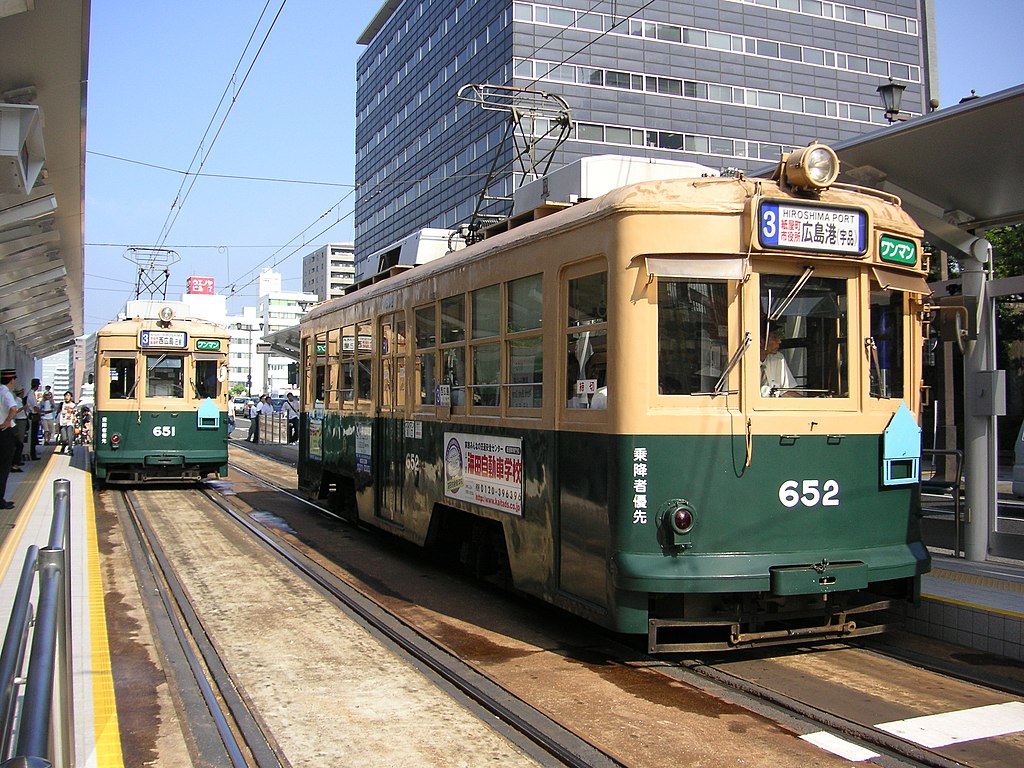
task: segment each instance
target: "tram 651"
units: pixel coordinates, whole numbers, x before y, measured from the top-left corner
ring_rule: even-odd
[[[107,324],[97,332],[96,359],[96,400],[93,418],[93,470],[97,479],[110,483],[133,484],[155,481],[196,481],[212,473],[227,476],[228,330],[211,322],[175,317],[185,305],[129,302],[128,313],[157,314],[152,317],[139,316]]]
[[[535,218],[466,248],[383,279],[314,308],[302,319],[302,425],[299,485],[311,497],[333,496],[338,511],[422,545],[440,548],[477,571],[619,632],[646,634],[651,651],[733,648],[820,638],[848,637],[884,631],[886,611],[918,596],[919,578],[931,565],[919,534],[921,321],[927,289],[918,228],[893,196],[834,184],[839,163],[829,147],[815,145],[786,156],[772,178],[685,178],[638,183]]]

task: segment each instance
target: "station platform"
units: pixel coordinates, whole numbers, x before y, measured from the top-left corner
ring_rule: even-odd
[[[8,481],[6,499],[15,503],[14,509],[0,511],[0,612],[6,629],[28,549],[33,545],[43,548],[48,545],[54,509],[54,482],[63,479],[70,481],[70,540],[64,543],[70,560],[72,660],[71,664],[74,734],[74,764],[78,766],[120,768],[123,764],[106,620],[106,614],[93,502],[92,481],[85,447],[76,447],[72,455],[58,454],[52,446],[39,446],[39,460],[25,462],[23,472],[11,474]]]
[[[74,725],[75,765],[119,768],[123,763],[106,619],[105,592],[101,569],[91,482],[85,448],[79,447],[73,457],[55,453],[53,446],[40,447],[40,460],[26,463],[24,472],[10,475],[7,498],[15,503],[15,509],[0,511],[0,615],[8,618],[28,546],[46,546],[53,514],[54,481],[65,478],[71,482],[71,555]],[[909,611],[906,629],[910,632],[1024,662],[1022,639],[1024,624],[1024,563],[1013,561],[970,562],[940,553],[933,555],[933,571],[922,579],[922,603]],[[272,443],[251,444],[237,434],[232,443],[293,465],[297,462],[297,446]]]

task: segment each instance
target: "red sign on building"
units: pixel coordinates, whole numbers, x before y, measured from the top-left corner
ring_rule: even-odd
[[[199,294],[212,295],[215,293],[214,282],[214,278],[210,277],[197,277],[193,276],[188,278],[187,285],[187,294]]]

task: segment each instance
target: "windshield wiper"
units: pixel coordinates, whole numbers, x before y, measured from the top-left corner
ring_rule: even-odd
[[[802,274],[788,294],[774,311],[771,311],[768,317],[768,322],[774,322],[781,316],[805,285],[810,278],[814,271],[814,266],[807,266]]]
[[[726,368],[719,378],[712,393],[709,393],[715,396],[720,395],[725,389],[728,382],[729,375],[739,362],[745,352],[752,343],[753,340],[750,332],[746,332],[744,338],[736,352],[732,355]]]

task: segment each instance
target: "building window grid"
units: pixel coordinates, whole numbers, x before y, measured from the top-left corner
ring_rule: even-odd
[[[554,63],[541,60],[513,59],[516,77],[531,80],[567,82],[590,88],[611,88],[617,90],[637,90],[673,98],[682,98],[724,104],[766,109],[816,117],[823,116],[872,124],[882,124],[884,117],[883,110],[872,106],[745,87],[648,75],[646,74]],[[575,74],[568,80],[565,76],[565,70],[574,70]],[[555,69],[560,70],[561,77],[550,77]],[[820,110],[808,109],[809,104]],[[727,92],[731,98],[722,98]],[[794,108],[798,100],[800,108]]]
[[[650,22],[611,15],[588,13],[588,23],[579,26],[578,19],[572,24],[561,24],[548,21],[547,11],[564,9],[553,9],[549,6],[515,3],[516,20],[541,25],[576,29],[593,33],[593,16],[605,17],[605,34],[624,37],[642,37],[666,43],[735,53],[762,58],[792,61],[797,59],[782,56],[781,45],[790,50],[798,49],[802,52],[798,63],[830,69],[904,79],[914,83],[921,83],[921,71],[919,66],[788,43],[781,43],[766,39],[657,22]],[[850,58],[859,63],[857,67],[850,66]],[[860,60],[864,60],[864,68],[859,67]],[[822,61],[812,61],[817,58],[820,53]],[[626,23],[625,32],[620,29]],[[589,12],[579,11],[580,15]]]
[[[918,20],[914,18],[835,3],[818,0],[726,0],[740,4],[770,8],[785,12],[830,19],[855,25],[915,36],[919,34]]]

